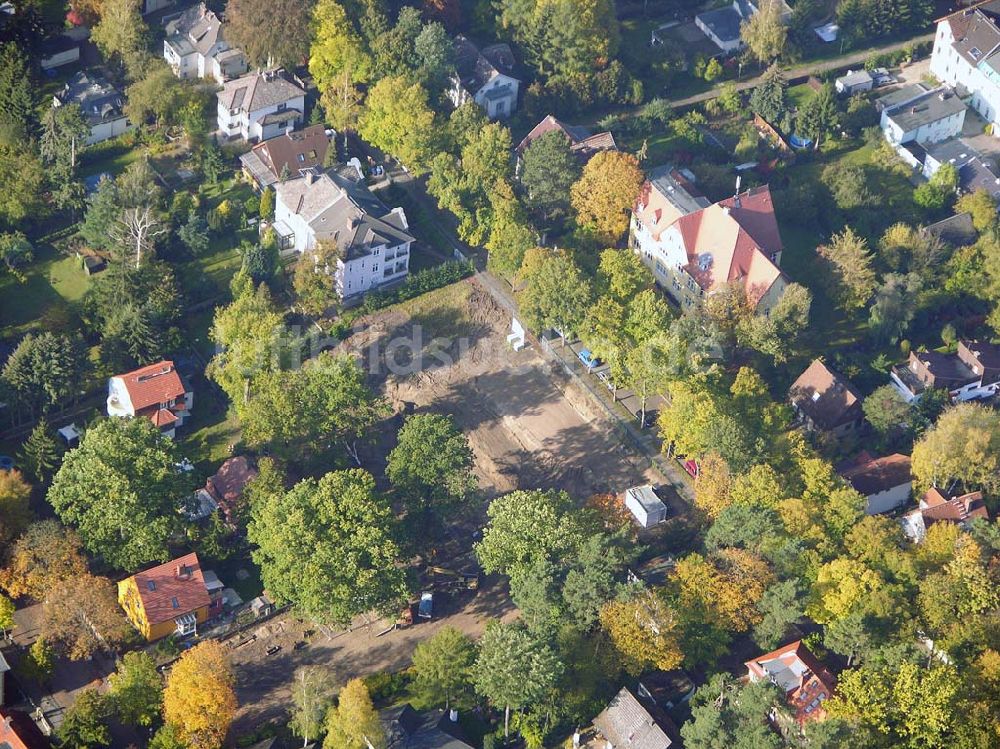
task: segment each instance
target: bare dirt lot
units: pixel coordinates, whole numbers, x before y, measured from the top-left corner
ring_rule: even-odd
[[[659,481],[640,458],[628,455],[590,400],[534,350],[511,351],[505,340],[511,320],[474,281],[465,281],[362,320],[341,348],[361,357],[374,385],[384,393],[397,415],[375,444],[361,452],[365,468],[381,477],[387,452],[394,446],[395,432],[404,413],[430,411],[451,414],[470,441],[481,491],[480,502],[455,519],[448,532],[459,540],[457,553],[467,552],[491,498],[518,488],[560,488],[582,502],[596,492],[620,492],[634,484]],[[235,735],[250,732],[263,721],[284,717],[290,703],[290,686],[296,666],[308,663],[328,664],[338,681],[380,670],[407,667],[415,644],[448,624],[477,637],[490,619],[514,615],[505,585],[488,578],[478,592],[435,593],[435,619],[377,637],[385,622],[346,633],[330,632],[284,614],[248,633],[259,637],[233,650],[241,706]]]

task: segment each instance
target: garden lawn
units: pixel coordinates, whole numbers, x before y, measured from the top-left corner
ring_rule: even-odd
[[[90,286],[90,278],[83,270],[81,261],[74,256],[64,256],[50,244],[38,244],[34,261],[24,269],[25,281],[21,283],[9,273],[0,274],[0,337],[5,338],[20,335],[34,328],[40,318],[50,311],[60,307],[70,314]]]

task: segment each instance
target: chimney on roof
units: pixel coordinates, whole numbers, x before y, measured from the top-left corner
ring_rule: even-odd
[[[183,579],[189,577],[190,571],[186,564],[179,564],[175,566],[176,578]]]
[[[315,175],[314,171],[310,169],[311,170],[304,170],[304,174],[305,180],[307,185],[312,185],[315,180]]]

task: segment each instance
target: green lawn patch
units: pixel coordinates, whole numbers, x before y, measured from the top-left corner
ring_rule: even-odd
[[[25,281],[21,283],[9,273],[0,274],[0,335],[7,337],[22,334],[36,327],[40,318],[54,308],[63,307],[72,311],[72,307],[81,300],[90,284],[90,277],[86,275],[78,258],[62,254],[50,244],[41,243],[36,246],[35,260],[24,269]]]

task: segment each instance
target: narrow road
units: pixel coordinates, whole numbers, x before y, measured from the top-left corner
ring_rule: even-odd
[[[782,71],[786,80],[790,80],[835,70],[855,65],[861,65],[872,55],[894,52],[919,43],[933,41],[935,33],[929,33],[921,36],[879,47],[856,51],[828,60],[807,63]],[[714,99],[720,95],[722,87],[718,86],[710,90],[684,98],[670,100],[670,104],[675,108],[682,108]],[[763,75],[736,82],[736,90],[741,91],[752,89],[760,83]]]

